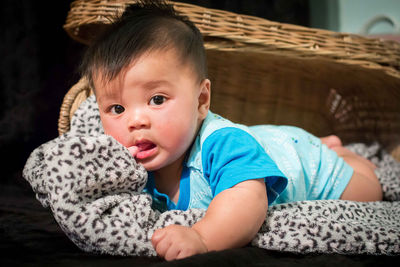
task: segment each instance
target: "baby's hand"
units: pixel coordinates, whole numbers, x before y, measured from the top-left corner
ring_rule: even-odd
[[[166,259],[167,261],[184,258],[195,254],[204,253],[208,251],[206,246],[203,242],[200,235],[193,228],[177,225],[171,225],[164,228],[155,231],[152,237],[152,243],[158,255]]]
[[[127,147],[127,148],[132,156],[135,157],[139,151],[139,148],[136,146],[130,146],[132,147]]]

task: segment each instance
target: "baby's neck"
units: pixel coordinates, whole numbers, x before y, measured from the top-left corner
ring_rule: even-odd
[[[179,192],[180,180],[183,168],[182,163],[178,164],[172,164],[168,166],[154,172],[154,178],[156,187],[159,192],[168,195],[171,200],[175,203],[177,203],[179,198]]]

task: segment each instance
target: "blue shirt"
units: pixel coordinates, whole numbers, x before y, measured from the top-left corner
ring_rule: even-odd
[[[264,179],[266,186],[269,205],[305,200],[326,199],[338,199],[347,185],[353,173],[353,169],[348,165],[334,152],[321,143],[320,139],[299,128],[290,126],[261,125],[248,127],[240,124],[235,124],[209,111],[185,161],[181,177],[179,199],[177,203],[173,203],[168,196],[156,191],[153,174],[149,172],[149,178],[145,190],[152,195],[154,208],[161,210],[200,208],[206,209],[214,197],[224,190],[232,187],[241,182],[252,179]]]
[[[179,199],[177,203],[173,203],[166,194],[160,193],[155,187],[153,174],[150,172],[146,189],[153,197],[154,203],[154,207],[160,210],[173,209],[185,210],[191,208],[207,208],[211,201],[216,195],[224,190],[232,187],[241,182],[252,179],[264,179],[267,191],[268,202],[272,203],[284,189],[288,181],[283,174],[262,147],[252,135],[246,126],[235,124],[215,114],[209,112],[193,144],[186,160],[185,160],[181,177]]]

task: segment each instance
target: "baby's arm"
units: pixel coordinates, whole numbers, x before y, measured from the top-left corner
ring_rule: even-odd
[[[159,255],[168,260],[183,258],[188,256],[213,250],[220,250],[244,246],[252,240],[258,231],[265,219],[267,211],[268,203],[265,184],[263,179],[243,181],[232,188],[223,191],[216,196],[210,204],[205,216],[191,228],[176,225],[172,225],[156,231],[152,238],[153,245]]]

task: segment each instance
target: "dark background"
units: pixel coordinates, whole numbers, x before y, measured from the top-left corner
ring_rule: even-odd
[[[68,88],[76,82],[78,78],[75,72],[83,46],[71,40],[62,27],[71,1],[52,1],[4,0],[0,9],[1,36],[0,41],[1,48],[0,91],[1,106],[0,117],[0,143],[2,159],[1,183],[8,183],[19,182],[21,171],[30,152],[39,145],[57,136],[57,120],[62,99]]]
[[[67,0],[46,1],[24,0],[2,0],[0,10],[0,101],[1,105],[0,114],[0,152],[2,157],[1,184],[25,184],[21,179],[21,171],[30,152],[41,144],[58,136],[57,123],[60,107],[63,97],[69,88],[79,79],[76,70],[85,46],[72,40],[62,28],[71,2]],[[263,17],[272,20],[308,26],[308,0],[284,0],[254,1],[237,0],[215,1],[181,1],[212,8],[228,10],[234,12]]]

